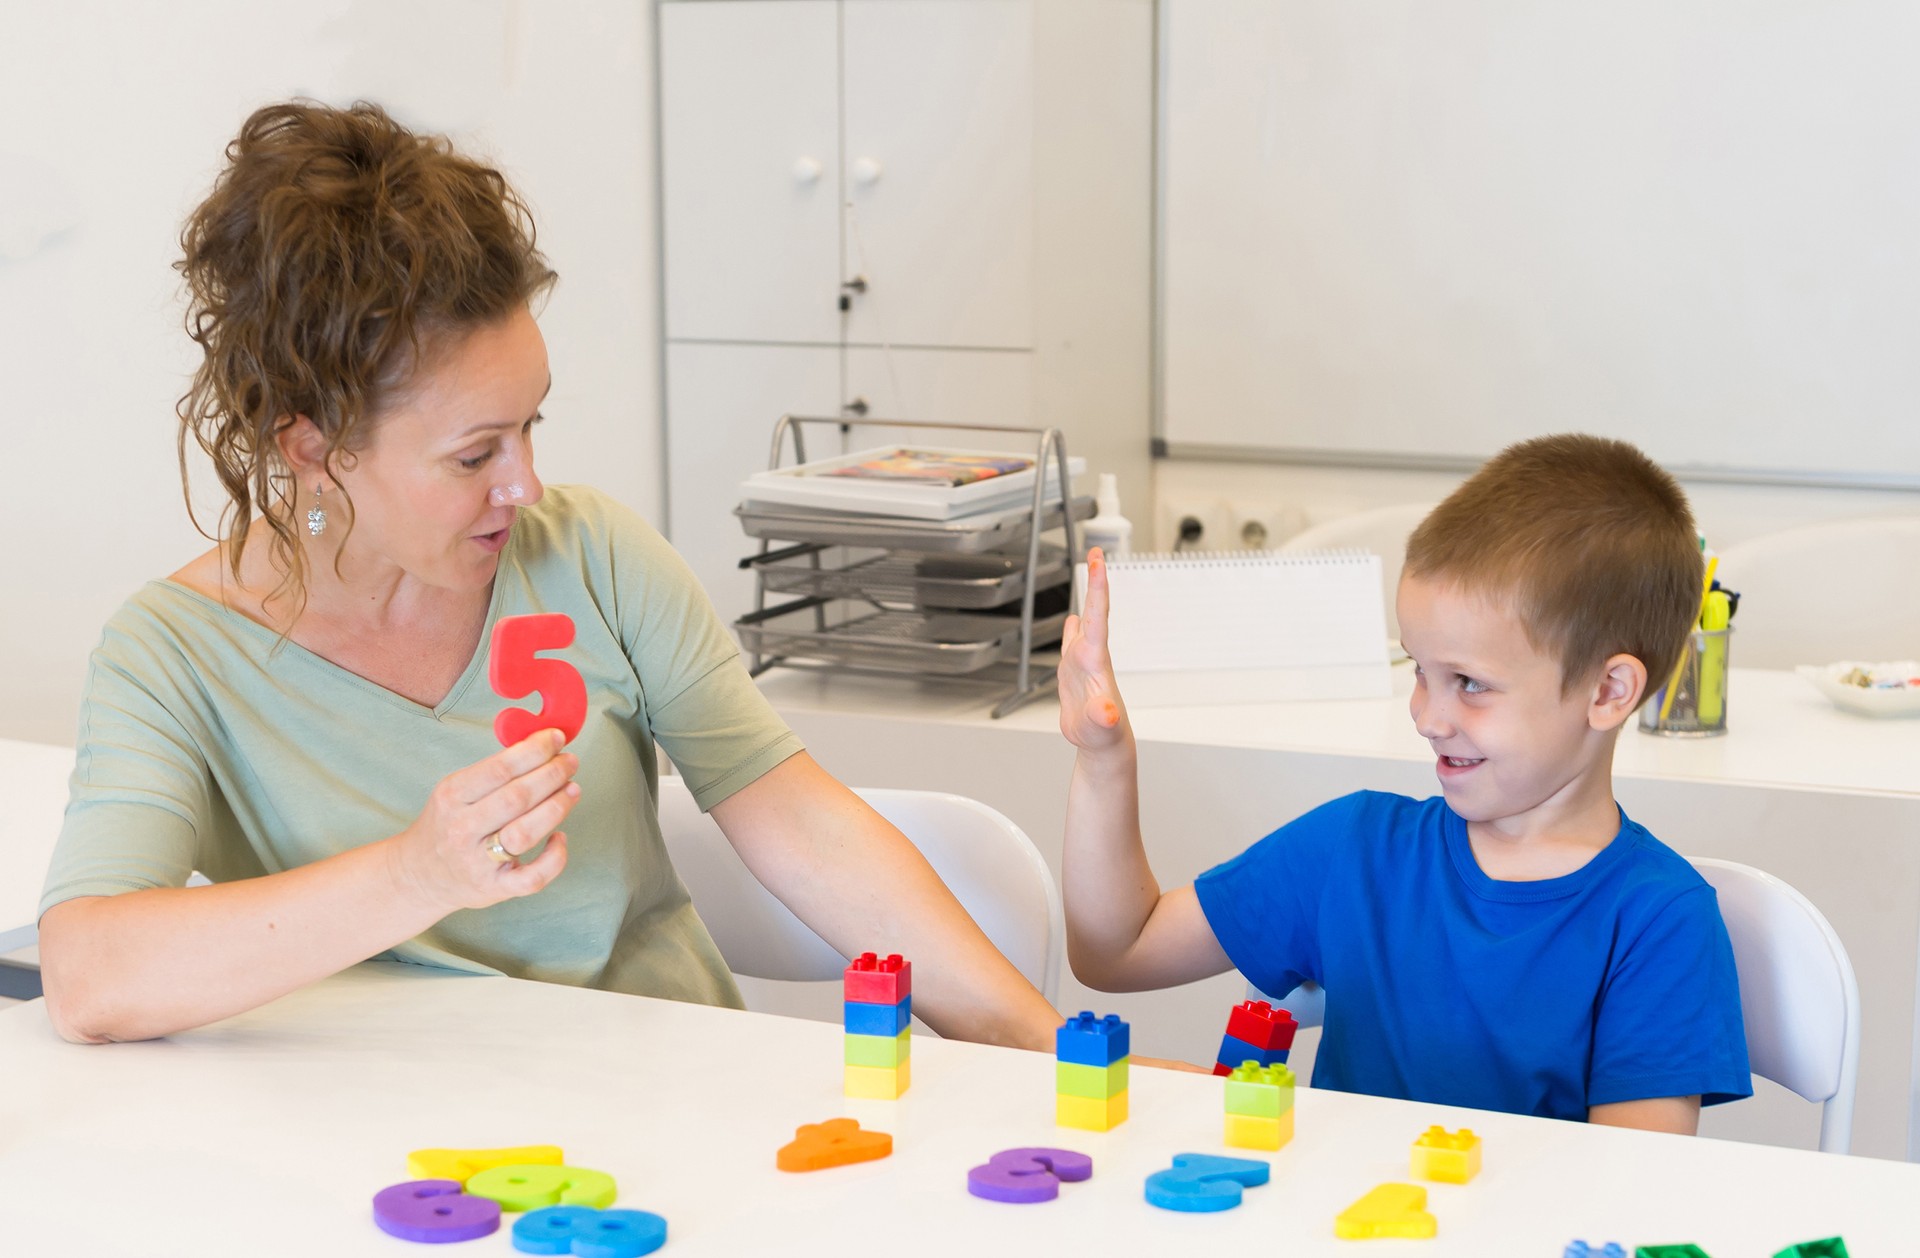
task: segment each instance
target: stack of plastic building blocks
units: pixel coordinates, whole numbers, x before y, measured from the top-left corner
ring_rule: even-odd
[[[1286,1064],[1265,1065],[1249,1060],[1230,1072],[1226,1077],[1224,1143],[1234,1147],[1277,1151],[1290,1141],[1294,1132],[1295,1076]]]
[[[882,959],[870,952],[857,957],[844,972],[845,1095],[869,1099],[897,1099],[910,1085],[911,964],[895,953]]]
[[[1088,1010],[1067,1021],[1056,1033],[1057,1125],[1106,1132],[1127,1119],[1130,1051],[1130,1027],[1115,1014],[1097,1018]]]
[[[1232,1010],[1213,1074],[1225,1076],[1250,1060],[1264,1066],[1283,1064],[1287,1061],[1298,1025],[1290,1011],[1275,1008],[1265,1001],[1245,1001]]]

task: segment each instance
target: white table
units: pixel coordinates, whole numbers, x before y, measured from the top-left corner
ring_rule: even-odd
[[[1920,721],[1878,721],[1845,714],[1791,673],[1735,669],[1729,681],[1729,735],[1695,742],[1623,732],[1616,757],[1616,793],[1629,814],[1683,854],[1737,860],[1764,868],[1798,887],[1831,918],[1849,950],[1860,981],[1865,1021],[1854,1151],[1885,1157],[1906,1157],[1916,1062],[1916,962],[1920,957]],[[1146,834],[1155,872],[1172,886],[1235,854],[1275,826],[1325,801],[1364,787],[1427,797],[1437,791],[1431,751],[1414,730],[1405,705],[1411,670],[1401,667],[1393,699],[1136,710]],[[762,688],[826,767],[849,784],[947,790],[980,798],[1022,825],[1057,872],[1072,750],[1057,733],[1058,707],[1042,701],[994,722],[986,689],[776,670],[761,678]],[[1214,1052],[1226,1010],[1241,992],[1236,978],[1224,977],[1170,992],[1095,998],[1067,979],[1061,1001],[1071,1009],[1101,999],[1132,1019],[1143,1052],[1198,1061]],[[1708,1111],[1709,1132],[1811,1147],[1817,1142],[1818,1111],[1770,1084],[1754,1100]]]
[[[1109,1134],[1055,1128],[1051,1056],[920,1038],[914,1046],[914,1084],[900,1102],[848,1101],[840,1095],[841,1032],[826,1024],[395,965],[367,965],[211,1028],[149,1043],[77,1048],[55,1038],[37,1002],[0,1013],[0,1056],[12,1085],[0,1092],[0,1253],[164,1256],[425,1254],[374,1229],[369,1202],[379,1189],[403,1180],[412,1148],[560,1144],[572,1164],[610,1173],[622,1186],[618,1206],[656,1211],[670,1222],[666,1254],[855,1254],[1220,1253],[1355,1254],[1332,1236],[1333,1215],[1378,1183],[1407,1180],[1410,1143],[1431,1122],[1482,1134],[1486,1168],[1472,1184],[1428,1186],[1440,1236],[1417,1251],[1432,1258],[1556,1258],[1570,1239],[1700,1243],[1713,1258],[1744,1258],[1839,1232],[1859,1255],[1911,1253],[1920,1167],[1301,1090],[1294,1142],[1270,1158],[1273,1180],[1222,1215],[1175,1215],[1144,1204],[1143,1179],[1182,1151],[1236,1155],[1220,1143],[1221,1082],[1142,1068],[1132,1074],[1130,1121]],[[1044,1205],[993,1205],[965,1192],[966,1171],[1001,1149],[1030,1145],[1076,1148],[1094,1158],[1094,1177]],[[803,1174],[777,1172],[773,1156],[799,1125],[839,1115],[895,1136],[894,1155],[878,1162]],[[471,1255],[513,1253],[504,1231],[451,1251]]]
[[[63,817],[74,760],[74,748],[0,738],[0,866],[6,871],[0,875],[0,955],[31,946],[37,939],[36,923],[44,879]]]

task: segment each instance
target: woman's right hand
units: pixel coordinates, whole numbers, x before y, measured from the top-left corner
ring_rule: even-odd
[[[571,780],[578,767],[578,757],[561,750],[565,741],[561,731],[547,729],[439,781],[419,818],[395,839],[396,877],[403,889],[448,913],[458,909],[483,907],[539,891],[561,872],[567,861],[566,836],[557,828],[579,799],[580,786]],[[544,841],[547,847],[534,859],[524,863],[516,859]],[[495,838],[513,859],[500,860],[488,850]]]
[[[1100,751],[1120,745],[1131,735],[1108,649],[1110,599],[1104,551],[1097,547],[1088,552],[1088,576],[1083,615],[1069,617],[1064,627],[1058,676],[1061,733],[1082,751]]]

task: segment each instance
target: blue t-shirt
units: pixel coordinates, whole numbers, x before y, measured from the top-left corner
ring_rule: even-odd
[[[1307,813],[1196,880],[1198,899],[1219,942],[1239,970],[1262,991],[1284,993],[1308,979],[1326,991],[1326,1017],[1312,1080],[1315,1087],[1583,1121],[1591,1105],[1698,1093],[1706,1105],[1749,1096],[1751,1083],[1734,958],[1713,890],[1685,860],[1623,815],[1617,837],[1578,871],[1545,881],[1509,882],[1488,878],[1473,856],[1465,822],[1443,801],[1361,791]]]

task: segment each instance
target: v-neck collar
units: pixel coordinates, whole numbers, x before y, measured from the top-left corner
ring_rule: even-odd
[[[439,721],[465,697],[486,664],[492,629],[499,615],[507,557],[514,551],[520,530],[511,530],[491,585],[488,606],[479,639],[465,668],[438,704],[429,707],[360,675],[301,645],[290,637],[283,640],[277,632],[205,593],[166,577],[151,583],[184,595],[212,609],[228,622],[241,624],[258,641],[267,642],[269,652],[280,650],[311,662],[312,666],[397,707]]]

